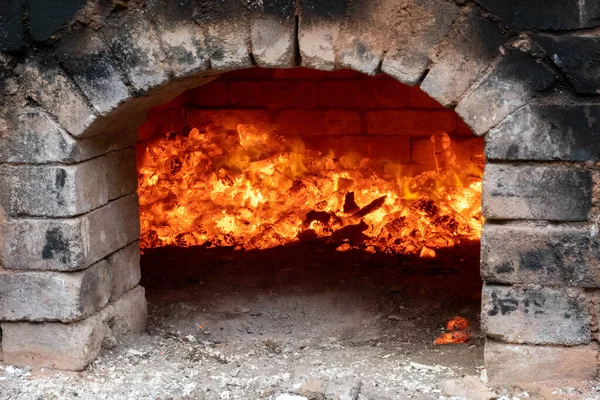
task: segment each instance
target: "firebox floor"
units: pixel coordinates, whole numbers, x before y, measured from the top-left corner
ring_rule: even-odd
[[[257,252],[235,252],[227,249],[169,248],[147,250],[142,258],[142,273],[149,303],[149,325],[147,334],[125,338],[81,373],[71,373],[22,369],[4,366],[0,374],[0,398],[21,399],[301,399],[448,399],[459,388],[469,387],[466,399],[497,398],[480,381],[483,365],[483,338],[479,329],[480,282],[478,264],[478,243],[438,252],[437,257],[432,259],[337,252],[323,244],[313,243]],[[590,398],[592,386],[584,388],[539,388],[526,394],[516,389],[504,390],[505,399],[537,398],[576,399]],[[448,320],[457,315],[469,319],[472,336],[466,344],[433,345]]]

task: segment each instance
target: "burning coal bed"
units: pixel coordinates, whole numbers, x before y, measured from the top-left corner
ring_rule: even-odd
[[[423,341],[430,344],[462,343],[471,339],[471,327],[477,323],[478,298],[481,284],[478,274],[478,246],[483,220],[481,213],[481,181],[484,159],[480,153],[458,158],[446,133],[431,135],[435,170],[420,171],[409,165],[365,157],[358,149],[350,151],[322,147],[247,125],[239,125],[235,131],[211,126],[202,131],[194,127],[187,135],[170,133],[138,145],[138,159],[142,260],[142,284],[146,286],[157,326],[169,326],[193,334],[209,328],[212,340],[227,341],[249,334],[287,337],[294,331],[310,332],[316,337],[331,337],[368,321],[370,328],[357,335],[346,333],[354,341],[385,334],[388,328],[406,348],[407,343],[422,346]],[[182,320],[171,309],[183,303],[194,309]],[[402,321],[403,329],[398,337],[397,326],[381,326],[382,319],[388,322]],[[303,299],[292,308],[280,299],[297,299],[300,292]],[[232,315],[238,315],[242,321],[232,322]],[[405,308],[411,315],[401,316]],[[265,299],[265,293],[277,297]],[[331,308],[332,303],[346,305]]]

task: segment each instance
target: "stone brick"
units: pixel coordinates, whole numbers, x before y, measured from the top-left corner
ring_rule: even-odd
[[[488,162],[484,171],[484,180],[482,200],[482,208],[484,216],[488,219],[527,219],[557,221],[582,221],[587,220],[591,205],[591,196],[592,180],[589,172],[578,168],[561,166],[545,166],[494,164]]]
[[[489,284],[485,284],[483,289],[481,322],[482,330],[488,337],[505,342],[522,344],[557,345],[566,345],[570,346],[590,343],[591,337],[590,317],[587,307],[587,302],[582,291],[575,289],[539,287],[498,286]]]
[[[486,158],[494,160],[554,160],[577,161],[600,161],[600,106],[592,104],[572,105],[552,105],[532,104],[521,108],[501,122],[486,135]]]
[[[184,101],[186,105],[193,105],[201,107],[207,107],[205,106],[213,107],[226,106],[228,103],[228,83],[218,80],[217,81],[213,81],[199,87],[189,90],[184,93]]]
[[[399,20],[399,24],[392,32],[393,36],[389,40],[389,49],[382,63],[382,71],[404,83],[412,86],[417,84],[423,76],[430,63],[429,54],[430,50],[440,43],[449,32],[455,19],[459,16],[460,8],[451,2],[436,0],[412,0],[401,4],[405,9],[398,12],[403,16]]]
[[[477,11],[473,11],[465,20],[455,24],[456,28],[451,37],[446,39],[447,44],[443,49],[421,85],[422,89],[442,104],[448,106],[455,104],[458,99],[475,81],[485,70],[492,61],[500,54],[499,49],[507,40],[498,26],[482,16]]]
[[[103,344],[113,342],[115,337],[143,332],[145,328],[147,319],[147,307],[144,295],[144,289],[138,286],[126,293],[118,300],[109,304],[103,309],[90,317],[80,321],[71,323],[47,322],[40,323],[24,322],[1,322],[3,337],[4,361],[12,365],[40,367],[79,371],[83,369],[97,357]]]
[[[600,9],[600,4],[594,1],[564,0],[545,0],[542,7],[537,0],[508,0],[500,2],[496,0],[475,0],[481,5],[500,18],[505,25],[528,30],[538,29],[543,30],[565,30],[594,27],[599,25]]]
[[[484,225],[481,241],[481,276],[487,282],[510,284],[540,284],[560,286],[600,287],[600,244],[593,234],[591,225],[585,224],[513,223],[495,223],[489,221]]]
[[[539,35],[535,37],[537,43],[541,45],[547,54],[562,71],[566,74],[567,78],[578,93],[594,95],[600,93],[600,37],[586,33],[575,33],[575,34],[563,36],[543,35]],[[598,8],[598,15],[600,18],[600,2]]]
[[[102,312],[103,316],[109,327],[112,335],[116,337],[143,332],[146,328],[147,320],[147,305],[145,297],[145,292],[144,288],[140,286],[136,286],[135,288],[125,293],[117,300],[108,304],[108,305]]]
[[[152,0],[146,2],[147,14],[155,23],[157,34],[162,44],[162,49],[166,57],[167,63],[174,76],[178,77],[206,70],[209,68],[209,57],[206,47],[205,34],[201,26],[195,23],[193,19],[197,6],[189,1],[180,1],[176,3],[163,0]]]
[[[141,277],[140,262],[140,253],[139,242],[137,241],[110,255],[107,259],[111,270],[112,279],[111,302],[120,298],[122,294],[134,288],[139,282]]]
[[[262,110],[238,110],[234,109],[218,110],[213,110],[206,109],[202,110],[188,110],[186,113],[186,120],[187,126],[192,127],[203,128],[211,124],[228,129],[235,130],[239,124],[250,124],[262,129],[271,129],[271,125],[268,117],[266,111]]]
[[[429,108],[440,109],[445,107],[433,98],[432,98],[419,87],[418,86],[409,87],[408,97],[409,95],[409,106],[412,108]]]
[[[137,196],[133,194],[111,202],[104,206],[89,213],[75,218],[53,219],[23,219],[3,221],[0,225],[0,263],[6,269],[68,271],[84,269],[139,238],[139,221]]]
[[[356,135],[354,136],[333,136],[328,137],[324,136],[304,137],[303,140],[308,148],[313,148],[320,151],[325,154],[332,150],[337,158],[345,155],[358,154],[362,157],[367,157],[379,163],[387,162],[408,163],[411,159],[410,137],[404,136],[389,136],[367,137],[363,135]]]
[[[24,38],[22,12],[22,0],[0,0],[0,9],[3,11],[0,15],[0,51],[15,51],[21,48],[24,42]]]
[[[102,169],[106,175],[108,199],[112,200],[137,191],[137,179],[136,156],[134,147],[130,147],[119,151],[109,153],[103,157],[104,166]]]
[[[291,14],[284,19],[270,17],[258,18],[252,22],[251,30],[252,52],[254,58],[259,67],[277,68],[286,68],[295,66],[295,23],[293,14],[294,10],[290,6]]]
[[[109,331],[100,314],[98,313],[93,316],[82,321],[66,324],[55,322],[36,323],[26,322],[4,322],[0,324],[3,336],[2,344],[5,362],[12,365],[42,367],[77,371],[82,370],[97,357],[101,349],[102,343]]]
[[[34,56],[26,61],[22,68],[21,79],[22,85],[29,95],[48,112],[53,115],[64,128],[75,137],[85,136],[86,129],[97,117],[88,105],[86,100],[80,93],[78,88],[58,65],[52,56]]]
[[[277,132],[284,135],[297,135],[304,136],[327,135],[357,135],[361,134],[361,120],[360,116],[357,112],[345,110],[314,110],[288,109],[282,111],[275,119],[273,123]]]
[[[319,70],[331,71],[335,69],[336,52],[334,47],[340,32],[340,26],[339,22],[305,23],[305,19],[301,15],[298,37],[302,66]]]
[[[381,110],[377,111],[371,111],[366,114],[367,133],[375,135],[379,134],[388,135],[406,135],[411,136],[426,135],[430,135],[441,132],[451,132],[456,130],[456,115],[450,110],[431,111],[415,110]]]
[[[110,267],[106,261],[101,261],[84,270],[75,272],[12,272],[6,271],[0,272],[0,291],[11,295],[0,297],[0,320],[7,321],[56,321],[69,322],[82,319],[92,315],[107,304],[111,295],[111,287],[112,281]]]
[[[229,101],[232,106],[269,107],[285,108],[289,107],[302,108],[315,106],[315,87],[312,82],[304,81],[234,81],[229,84]]]
[[[62,1],[59,8],[53,0],[29,0],[29,5],[28,9],[29,13],[30,32],[34,40],[41,41],[45,41],[54,33],[73,17],[75,13],[84,7],[87,0],[68,0]]]
[[[408,86],[402,84],[394,80],[329,80],[318,82],[316,92],[317,106],[327,108],[402,108],[408,106]]]
[[[484,361],[487,374],[492,385],[503,385],[530,384],[535,382],[560,381],[569,379],[578,380],[594,380],[597,376],[597,358],[598,350],[596,345],[588,345],[571,347],[518,345],[501,343],[490,340],[486,340],[484,351]]]
[[[56,53],[66,70],[75,81],[99,113],[108,113],[130,97],[128,89],[123,81],[116,61],[113,57],[110,49],[100,34],[89,28],[85,28],[63,39],[59,45]]]
[[[54,166],[31,166],[27,165],[13,166],[6,165],[0,168],[0,182],[5,189],[0,195],[0,199],[9,215],[16,216],[36,216],[59,217],[71,216],[84,213],[103,205],[108,201],[108,184],[106,174],[104,170],[104,160],[100,158],[74,165]]]
[[[161,50],[160,42],[151,24],[141,13],[130,13],[125,15],[119,14],[112,18],[107,20],[101,30],[102,35],[104,36],[128,77],[130,82],[136,90],[144,92],[165,83],[168,79],[167,68],[163,63],[165,56]]]
[[[533,59],[529,54],[518,51],[514,51],[505,56],[491,72],[487,74],[475,88],[461,99],[456,108],[456,112],[473,129],[474,133],[481,136],[539,93],[549,87],[554,81],[555,77],[551,69]]]

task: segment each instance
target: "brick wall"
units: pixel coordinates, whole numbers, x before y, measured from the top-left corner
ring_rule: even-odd
[[[452,136],[456,152],[462,143],[468,142],[467,151],[483,153],[483,139],[476,138],[455,112],[442,106],[417,87],[409,87],[386,75],[373,77],[349,70],[330,72],[302,68],[286,69],[272,69],[257,68],[226,73],[206,85],[189,90],[169,103],[155,108],[151,111],[147,122],[140,127],[138,139],[142,140],[171,131],[186,133],[193,127],[202,129],[211,124],[234,130],[238,124],[253,124],[286,136],[301,136],[307,145],[318,148],[336,148],[341,154],[360,148],[369,158],[419,165],[426,169],[434,167],[430,137],[433,133],[446,132]]]

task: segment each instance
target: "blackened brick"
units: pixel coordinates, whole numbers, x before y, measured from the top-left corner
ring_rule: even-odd
[[[52,0],[29,0],[29,9],[30,31],[33,38],[38,41],[43,41],[47,39],[74,16],[74,14],[86,4],[86,0],[61,0],[60,5]]]
[[[22,0],[0,0],[0,28],[0,51],[14,51],[19,49],[23,44],[24,38],[22,16]]]

